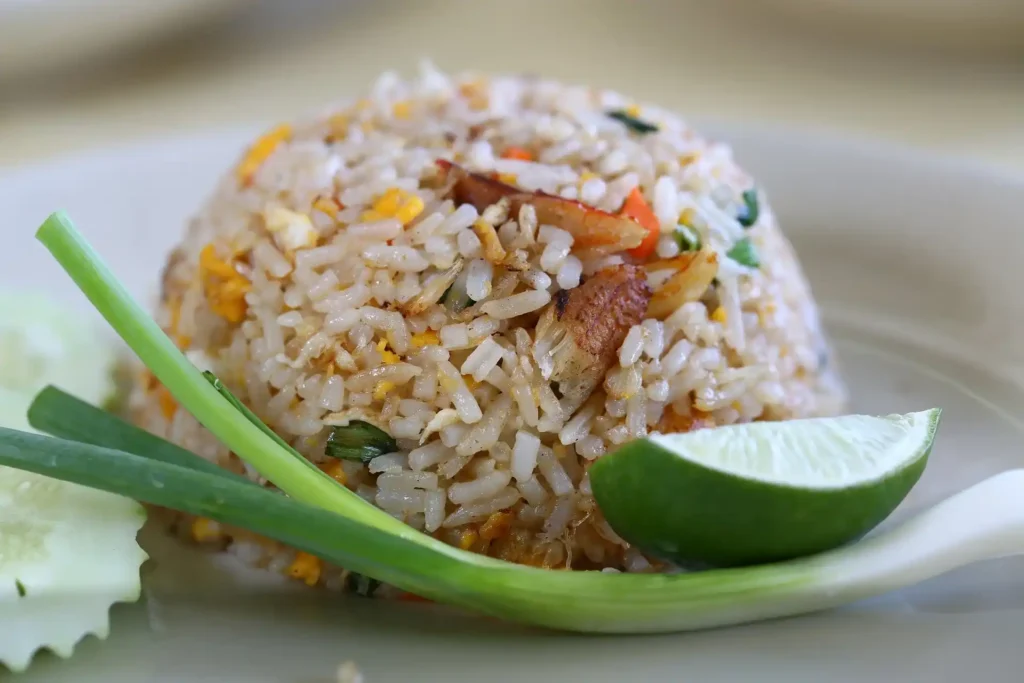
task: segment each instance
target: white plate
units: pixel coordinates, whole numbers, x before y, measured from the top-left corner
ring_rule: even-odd
[[[108,53],[125,46],[143,44],[155,37],[194,23],[220,16],[244,0],[0,0],[0,76],[26,73]]]
[[[339,662],[355,659],[372,683],[407,681],[636,680],[747,681],[1009,681],[1024,669],[1024,557],[974,566],[909,590],[824,614],[711,632],[651,637],[582,637],[518,628],[422,605],[393,604],[335,596],[279,584],[265,576],[246,572],[240,584],[237,566],[158,539],[150,542],[157,560],[149,565],[145,603],[115,608],[110,641],[86,641],[69,662],[43,655],[21,679],[24,683],[221,681],[229,683],[329,683]],[[858,411],[900,411],[938,405],[946,411],[930,468],[903,510],[927,504],[1001,470],[1023,465],[1021,419],[1024,415],[1024,269],[1020,209],[1024,181],[896,150],[755,128],[710,127],[720,137],[734,141],[738,157],[761,178],[803,258],[839,348]],[[64,208],[138,295],[150,296],[165,252],[179,237],[183,220],[246,138],[233,132],[117,150],[28,169],[0,177],[4,248],[0,253],[0,285],[39,288],[88,306],[32,237],[33,228],[54,208]]]

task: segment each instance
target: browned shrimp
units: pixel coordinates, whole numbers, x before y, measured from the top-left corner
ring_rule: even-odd
[[[579,202],[540,192],[528,192],[483,175],[469,172],[457,165],[444,160],[437,160],[437,164],[446,181],[453,183],[451,192],[455,202],[473,204],[480,212],[507,196],[510,202],[510,213],[516,216],[523,203],[534,206],[539,223],[553,225],[573,234],[575,248],[592,250],[598,253],[612,253],[624,251],[639,246],[647,235],[647,230],[630,218],[609,213]]]
[[[557,383],[564,407],[571,413],[580,407],[602,382],[607,371],[615,362],[617,352],[630,328],[644,319],[652,294],[642,267],[628,265],[604,268],[575,289],[559,292],[538,323],[536,348],[550,356],[542,361],[538,359],[547,380]]]

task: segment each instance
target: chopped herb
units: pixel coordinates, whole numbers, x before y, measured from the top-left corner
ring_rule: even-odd
[[[727,256],[738,263],[751,268],[758,268],[760,264],[759,256],[754,245],[749,238],[742,238],[735,243],[727,253]]]
[[[607,116],[620,122],[632,131],[641,135],[658,132],[660,128],[656,125],[637,118],[630,115],[624,110],[614,110],[606,112]]]
[[[333,428],[328,438],[325,449],[325,455],[346,460],[357,460],[365,463],[381,455],[394,452],[398,450],[396,442],[389,434],[369,423],[359,420],[351,420],[348,425]]]
[[[756,188],[752,188],[742,192],[743,207],[737,216],[738,222],[745,228],[749,228],[758,220],[760,212],[758,194]]]
[[[702,245],[701,239],[699,233],[693,228],[685,224],[679,224],[674,233],[674,237],[682,252],[693,251],[699,250]]]
[[[381,584],[381,582],[377,580],[355,572],[349,572],[345,581],[345,588],[350,592],[363,597],[372,598],[374,594]]]
[[[468,296],[466,289],[466,274],[464,270],[458,278],[445,292],[441,297],[441,301],[449,312],[453,313],[458,313],[476,302]]]
[[[14,583],[15,583],[16,590],[19,597],[26,597],[27,593],[26,587],[24,585],[19,579],[15,579]]]
[[[559,321],[564,314],[570,299],[570,293],[568,290],[560,289],[555,293],[554,297],[555,309]]]

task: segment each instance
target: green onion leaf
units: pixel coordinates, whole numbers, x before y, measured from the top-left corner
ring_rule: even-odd
[[[325,455],[346,460],[356,460],[366,463],[378,456],[398,451],[397,442],[388,434],[370,423],[359,420],[351,420],[348,425],[334,427],[329,435],[325,448]]]
[[[685,224],[678,224],[673,235],[682,252],[695,251],[700,249],[702,244],[700,234],[693,228]]]
[[[246,406],[210,371],[203,371],[202,375],[218,392],[248,420],[262,431],[276,443],[296,457],[305,461],[302,455],[298,452],[279,435],[268,427],[261,419]]]
[[[411,540],[399,537],[249,482],[191,469],[125,452],[78,442],[0,428],[0,464],[91,487],[247,529],[414,592],[413,587],[437,596],[437,588],[452,579],[434,579],[434,572],[445,572],[451,577],[458,575],[460,562],[447,552],[457,550],[439,543],[440,552],[427,548]]]
[[[375,591],[380,587],[381,582],[370,577],[354,572],[349,572],[345,579],[345,588],[350,592],[363,597],[373,598]]]
[[[731,248],[726,255],[738,263],[751,268],[758,268],[760,264],[759,256],[755,247],[749,238],[741,238]]]
[[[819,567],[812,559],[783,565],[679,574],[609,574],[597,571],[565,572],[515,565],[463,551],[439,542],[429,546],[417,540],[424,535],[403,524],[404,533],[393,533],[250,483],[94,445],[0,428],[0,464],[110,492],[249,530],[422,597],[517,622],[584,632],[657,632],[736,621],[736,617],[723,620],[715,612],[735,614],[738,605],[761,617],[804,611],[798,606],[826,593],[832,601],[840,593],[824,591],[821,582],[831,575],[842,575],[832,563]],[[851,596],[863,597],[855,585],[846,589]]]
[[[466,284],[467,280],[467,272],[464,270],[442,296],[441,301],[446,309],[453,314],[459,313],[475,303],[468,295]]]
[[[743,207],[737,216],[738,222],[745,228],[749,228],[755,224],[759,217],[760,211],[758,194],[756,188],[752,188],[742,192]]]
[[[632,131],[642,135],[658,132],[660,128],[656,125],[632,116],[624,110],[612,110],[605,113],[607,116],[620,122]]]
[[[251,483],[247,479],[224,469],[180,447],[126,422],[112,414],[66,393],[57,387],[47,386],[36,396],[28,410],[28,421],[33,428],[63,439],[139,454],[147,458],[217,475],[231,477],[244,482]]]

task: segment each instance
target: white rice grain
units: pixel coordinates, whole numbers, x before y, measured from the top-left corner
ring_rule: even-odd
[[[425,520],[424,525],[427,532],[433,532],[440,528],[444,520],[445,514],[445,505],[446,499],[444,491],[432,491],[426,494],[424,502],[424,510]]]
[[[512,400],[507,394],[502,394],[488,406],[481,419],[476,422],[463,441],[456,446],[456,452],[461,455],[469,455],[488,449],[496,443],[509,416]]]
[[[507,471],[495,471],[474,481],[453,483],[448,488],[447,494],[450,501],[458,505],[462,505],[471,503],[494,496],[508,485],[511,479],[511,474]]]
[[[546,291],[540,291],[534,290],[522,292],[505,298],[486,302],[481,306],[481,310],[495,319],[502,320],[513,318],[538,310],[550,302],[552,296]]]
[[[411,470],[418,471],[426,470],[426,469],[446,460],[455,455],[453,450],[440,441],[433,441],[425,445],[416,448],[409,452],[408,457],[408,463]]]
[[[572,481],[561,464],[550,449],[546,447],[541,447],[538,457],[538,467],[542,475],[548,483],[553,493],[557,496],[563,496],[571,493],[574,489]]]
[[[407,464],[407,455],[403,453],[397,453],[386,454],[378,456],[372,459],[367,467],[368,471],[372,474],[377,474],[387,472],[394,472],[401,471]]]
[[[449,398],[462,421],[468,424],[472,424],[481,420],[483,414],[477,401],[470,391],[461,375],[449,361],[442,361],[437,364],[440,385],[442,390]]]
[[[471,299],[475,301],[481,301],[487,298],[491,293],[492,287],[493,267],[487,260],[477,258],[471,261],[467,268],[466,288],[466,292]]]
[[[431,264],[419,252],[411,247],[399,246],[390,246],[386,245],[371,245],[363,249],[362,256],[369,265],[380,268],[392,268],[401,272],[419,272],[424,270]]]
[[[629,330],[619,350],[619,365],[625,368],[632,365],[638,361],[643,350],[644,339],[643,328],[639,325],[633,325]]]
[[[503,349],[492,338],[488,337],[468,356],[460,369],[462,375],[471,375],[476,382],[481,382],[502,359]]]
[[[517,482],[516,487],[526,501],[532,505],[539,505],[545,502],[548,498],[549,494],[537,477],[535,476]]]
[[[520,495],[517,489],[507,486],[492,497],[473,504],[461,507],[446,518],[442,526],[448,528],[457,527],[466,524],[484,521],[494,513],[512,506],[519,500]]]
[[[582,262],[575,256],[569,254],[558,269],[556,277],[559,287],[563,289],[573,289],[579,285],[582,273]]]
[[[469,333],[466,325],[463,323],[444,325],[440,330],[439,335],[441,343],[446,349],[459,349],[469,347]]]
[[[535,434],[520,430],[516,432],[515,443],[512,454],[511,465],[511,472],[517,481],[523,482],[533,477],[533,473],[536,468],[541,441]]]

